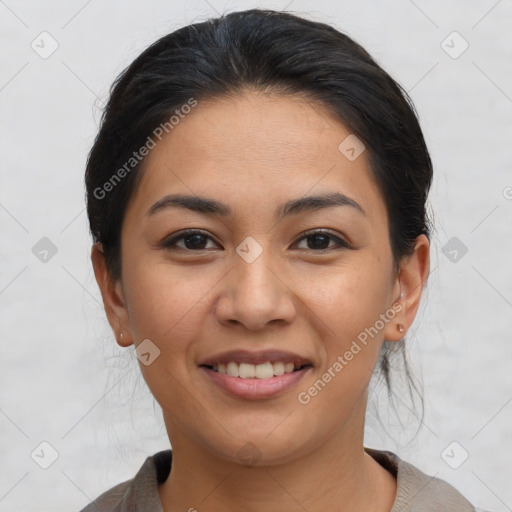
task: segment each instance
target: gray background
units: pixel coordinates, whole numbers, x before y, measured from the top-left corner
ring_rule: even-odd
[[[447,480],[480,507],[496,511],[512,511],[512,339],[512,181],[511,164],[512,88],[512,1],[361,1],[223,2],[219,0],[126,2],[93,0],[36,2],[0,0],[1,51],[0,62],[1,162],[0,223],[2,236],[0,275],[0,511],[77,511],[106,489],[133,476],[147,456],[169,446],[158,406],[145,386],[132,351],[118,348],[107,324],[89,258],[90,244],[84,208],[83,175],[86,155],[96,134],[101,106],[116,75],[155,39],[179,27],[220,13],[257,6],[289,10],[336,26],[360,42],[412,95],[436,167],[431,202],[436,224],[432,248],[432,271],[419,313],[407,341],[415,374],[423,380],[426,414],[418,435],[413,437],[419,423],[405,404],[401,409],[402,428],[391,414],[383,390],[374,393],[367,424],[366,445],[390,450],[431,474]],[[54,449],[59,456],[46,470],[39,466],[51,464]],[[375,405],[383,418],[383,426],[376,420]],[[47,57],[53,43],[59,47]]]

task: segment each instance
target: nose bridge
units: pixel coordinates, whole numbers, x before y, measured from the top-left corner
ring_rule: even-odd
[[[236,247],[236,252],[233,262],[234,267],[229,274],[228,285],[218,303],[216,311],[220,322],[237,322],[243,324],[250,329],[258,329],[270,322],[277,319],[290,321],[294,314],[294,308],[289,289],[279,276],[279,270],[270,248],[261,246],[256,240],[249,237]]]
[[[235,267],[234,271],[235,277],[235,294],[239,304],[247,306],[246,301],[253,302],[253,308],[264,310],[270,308],[279,293],[278,287],[273,281],[277,279],[275,273],[272,269],[273,264],[271,250],[267,247],[263,248],[260,244],[253,239],[247,239],[239,245],[236,250],[238,258],[235,258]]]

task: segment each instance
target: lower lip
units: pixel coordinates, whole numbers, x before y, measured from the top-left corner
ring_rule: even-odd
[[[262,399],[272,397],[282,393],[288,390],[298,383],[312,367],[308,366],[296,371],[267,379],[249,378],[245,379],[231,376],[217,372],[207,367],[199,367],[212,382],[227,392],[235,396],[247,399]]]

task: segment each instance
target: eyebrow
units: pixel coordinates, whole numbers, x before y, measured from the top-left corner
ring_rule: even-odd
[[[276,217],[279,219],[289,216],[301,213],[315,211],[325,208],[340,206],[348,206],[353,208],[365,216],[366,213],[360,204],[353,199],[341,193],[330,193],[321,195],[312,195],[288,201],[280,206],[276,211]],[[190,195],[174,194],[170,194],[165,196],[152,205],[147,211],[146,215],[151,216],[158,212],[168,208],[179,208],[186,209],[206,215],[219,215],[223,217],[227,217],[232,215],[232,211],[229,206],[216,200],[204,197]]]

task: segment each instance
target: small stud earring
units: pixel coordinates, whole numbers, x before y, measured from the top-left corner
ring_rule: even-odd
[[[397,327],[397,328],[400,333],[404,332],[404,328],[402,324],[398,324]]]
[[[123,339],[123,332],[121,332],[120,335],[120,341],[124,340]]]

